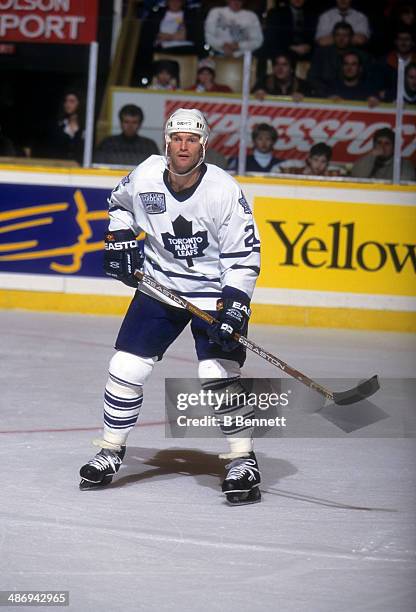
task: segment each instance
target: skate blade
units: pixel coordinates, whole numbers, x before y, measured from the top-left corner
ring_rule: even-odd
[[[79,486],[80,491],[81,490],[86,490],[99,489],[108,486],[112,481],[112,476],[110,476],[105,478],[100,482],[93,482],[83,479],[81,479]]]
[[[252,504],[261,502],[261,495],[260,491],[258,487],[257,487],[247,492],[232,492],[226,493],[226,501],[228,505],[233,506],[238,506]]]

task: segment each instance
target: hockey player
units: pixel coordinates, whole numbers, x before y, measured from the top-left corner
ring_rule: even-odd
[[[82,490],[109,484],[119,469],[125,453],[127,436],[137,421],[143,398],[143,387],[155,365],[189,322],[199,363],[198,372],[203,388],[239,393],[244,391],[239,380],[241,367],[245,360],[245,349],[232,338],[234,332],[246,335],[250,311],[250,301],[259,271],[260,247],[252,212],[237,182],[217,166],[204,163],[209,130],[204,114],[195,109],[177,109],[165,124],[165,156],[151,156],[120,182],[109,198],[109,230],[105,238],[104,267],[106,274],[137,288],[134,270],[143,267],[145,272],[215,316],[220,322],[211,326],[185,311],[154,299],[145,286],[136,292],[121,326],[115,345],[117,351],[111,360],[104,398],[104,438],[94,443],[102,448],[95,457],[80,469]],[[228,459],[222,489],[230,505],[260,502],[260,474],[253,448],[251,427],[231,425],[220,425],[229,443],[229,452],[219,457]],[[232,409],[232,416],[253,417],[252,407],[240,405]],[[146,234],[143,259],[135,237],[142,229]],[[230,414],[230,406],[223,405],[215,413],[221,424],[221,414]]]

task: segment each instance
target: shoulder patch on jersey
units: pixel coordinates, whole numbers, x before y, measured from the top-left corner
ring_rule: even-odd
[[[117,191],[122,187],[123,187],[130,182],[130,178],[131,172],[129,174],[122,178],[116,186],[112,191],[111,194],[115,193]]]
[[[156,192],[147,192],[141,193],[139,195],[145,210],[149,214],[160,214],[166,212],[166,207],[165,194]]]
[[[238,200],[244,211],[244,213],[249,214],[253,213],[252,212],[248,203],[243,193],[242,192],[242,197]]]

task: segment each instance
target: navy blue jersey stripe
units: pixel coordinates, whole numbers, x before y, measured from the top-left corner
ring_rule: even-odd
[[[244,257],[249,255],[253,252],[251,251],[243,251],[239,252],[225,253],[220,254],[220,259],[227,258],[233,258]]]
[[[112,211],[120,210],[126,212],[130,212],[127,209],[122,207],[123,206],[117,205],[111,205],[109,209],[109,212],[114,212]]]
[[[235,264],[231,266],[231,269],[250,269],[254,271],[255,273],[259,274],[260,272],[260,268],[256,266],[247,266],[239,264]]]

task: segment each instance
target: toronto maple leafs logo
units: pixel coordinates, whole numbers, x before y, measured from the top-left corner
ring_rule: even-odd
[[[244,213],[249,214],[253,213],[252,212],[248,203],[243,193],[242,192],[242,197],[238,200],[244,211]]]
[[[186,260],[188,267],[193,267],[194,263],[192,259],[204,256],[204,251],[208,246],[207,231],[199,231],[194,234],[192,231],[192,222],[187,220],[180,215],[172,223],[173,230],[174,234],[166,232],[161,234],[164,245],[167,250],[172,253],[175,259]]]
[[[111,194],[115,193],[116,192],[120,189],[126,185],[130,182],[130,178],[131,172],[130,173],[122,178],[117,185],[112,191]]]

